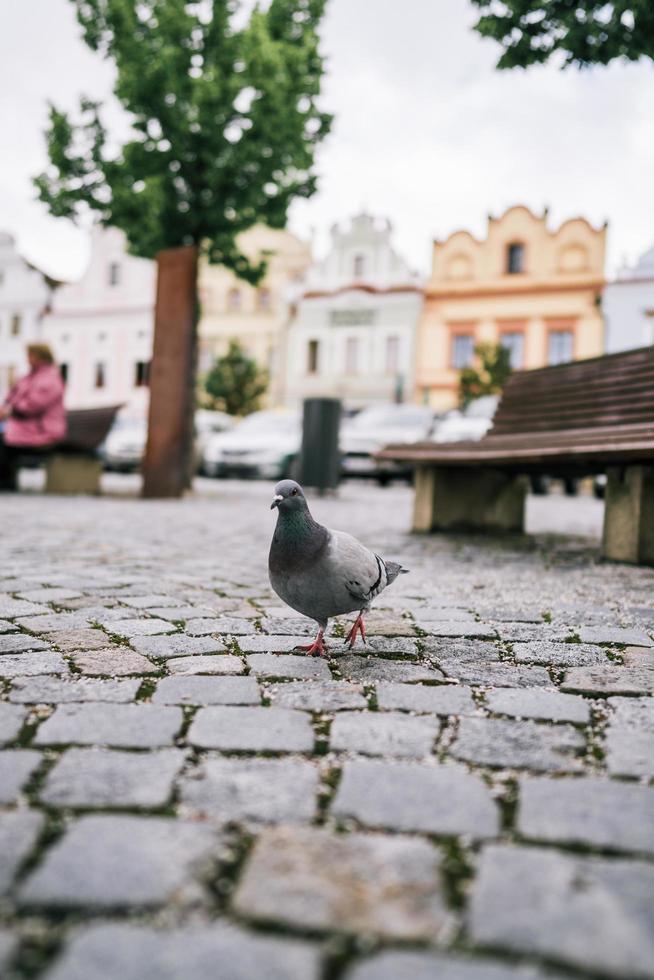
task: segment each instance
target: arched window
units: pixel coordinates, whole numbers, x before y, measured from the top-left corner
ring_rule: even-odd
[[[265,287],[260,287],[257,292],[257,305],[259,310],[264,312],[270,310],[271,306],[271,294],[269,289]]]
[[[365,256],[361,254],[357,254],[354,258],[353,265],[353,273],[355,278],[359,279],[363,277],[365,270]]]
[[[506,272],[509,274],[518,274],[525,272],[525,248],[523,244],[518,242],[514,242],[507,245],[506,256]]]
[[[229,290],[227,297],[227,305],[228,311],[233,312],[239,311],[241,308],[241,291],[237,288],[233,288]]]

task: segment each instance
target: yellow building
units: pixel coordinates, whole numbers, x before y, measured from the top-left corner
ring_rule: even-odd
[[[224,267],[202,262],[199,273],[201,316],[199,327],[199,364],[201,372],[208,370],[215,358],[224,354],[231,339],[237,339],[249,355],[270,372],[271,383],[268,395],[269,405],[282,402],[285,373],[283,349],[286,326],[289,318],[289,301],[311,262],[311,246],[289,232],[256,225],[238,237],[238,246],[251,261],[267,258],[267,273],[258,287],[253,287]]]
[[[474,361],[474,345],[480,342],[501,342],[511,350],[513,368],[531,368],[599,355],[604,349],[603,325],[600,302],[604,281],[606,225],[596,230],[583,218],[569,219],[553,232],[547,228],[547,210],[540,218],[523,206],[510,207],[500,218],[489,217],[487,237],[480,242],[467,231],[457,231],[442,242],[434,241],[432,275],[425,289],[425,300],[417,337],[417,399],[442,410],[457,405],[458,370]]]

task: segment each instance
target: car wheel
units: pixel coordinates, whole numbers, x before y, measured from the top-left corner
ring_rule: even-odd
[[[567,478],[563,480],[564,491],[566,496],[576,496],[578,492],[578,480],[574,478]]]
[[[389,485],[391,479],[389,475],[385,474],[378,474],[377,479],[378,485],[381,487],[385,487]]]

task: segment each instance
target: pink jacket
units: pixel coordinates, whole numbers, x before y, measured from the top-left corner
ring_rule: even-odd
[[[12,413],[5,423],[4,440],[7,445],[33,447],[49,445],[61,441],[66,433],[66,417],[63,403],[64,387],[59,370],[55,365],[46,364],[38,367],[17,382],[6,397],[6,404],[10,406]]]

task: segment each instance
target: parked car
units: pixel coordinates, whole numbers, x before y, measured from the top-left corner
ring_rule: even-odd
[[[127,412],[119,412],[111,429],[99,450],[105,468],[126,472],[138,469],[142,462],[146,446],[148,421],[146,415],[134,415]],[[236,420],[225,413],[202,410],[195,412],[195,456],[199,463],[202,457],[205,442],[212,435],[230,428],[235,424]]]
[[[289,475],[299,453],[301,442],[301,419],[299,413],[273,410],[255,412],[235,425],[231,431],[212,436],[206,440],[203,457],[203,469],[206,474],[213,477],[239,476],[276,480]]]
[[[383,486],[395,478],[412,479],[412,468],[407,464],[375,459],[372,455],[389,443],[416,442],[429,437],[434,423],[434,411],[428,407],[409,404],[384,404],[364,409],[353,418],[343,423],[341,428],[340,445],[342,457],[342,470],[344,477],[366,477],[375,479]]]
[[[437,442],[454,442],[481,439],[491,428],[493,417],[499,401],[499,395],[486,395],[474,400],[463,410],[453,410],[436,426],[433,438]]]
[[[201,409],[196,411],[194,420],[195,426],[195,455],[197,464],[196,469],[203,471],[203,464],[205,448],[210,440],[215,434],[231,430],[238,421],[238,419],[223,412]]]

